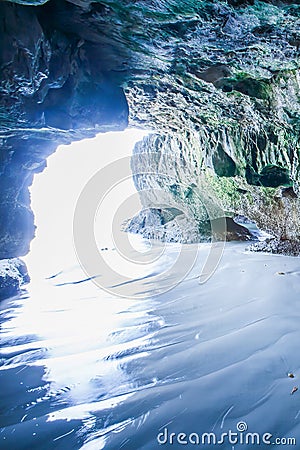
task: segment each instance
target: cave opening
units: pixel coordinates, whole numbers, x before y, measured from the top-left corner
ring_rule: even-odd
[[[62,270],[74,266],[77,262],[73,239],[73,218],[77,200],[81,192],[90,179],[97,171],[111,163],[127,156],[130,158],[135,144],[148,133],[137,129],[126,129],[125,131],[102,133],[93,138],[75,142],[69,145],[62,145],[48,158],[46,170],[35,175],[30,191],[31,195],[31,207],[34,213],[36,230],[35,237],[31,243],[30,252],[24,259],[28,268],[29,273],[32,280],[40,280],[56,274]],[[132,179],[127,182],[122,194],[124,197],[132,195],[136,191]],[[110,238],[108,228],[106,234],[99,243],[99,248],[106,248]],[[101,221],[105,223],[107,217],[101,217]],[[106,211],[109,216],[109,205]]]

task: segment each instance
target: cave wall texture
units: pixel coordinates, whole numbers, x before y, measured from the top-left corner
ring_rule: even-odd
[[[225,2],[192,0],[105,0],[101,1],[77,0],[21,1],[0,2],[1,41],[0,45],[1,87],[0,111],[1,129],[0,178],[0,259],[9,260],[26,254],[34,234],[34,222],[28,189],[35,173],[44,169],[47,157],[61,144],[93,136],[99,132],[125,129],[128,125],[151,129],[153,134],[137,146],[134,164],[143,169],[146,153],[154,152],[158,158],[149,157],[154,171],[162,170],[172,172],[173,176],[169,184],[153,178],[134,177],[138,189],[146,183],[150,188],[157,185],[165,191],[170,201],[185,205],[192,228],[199,232],[198,224],[205,220],[198,198],[206,192],[206,200],[223,209],[228,217],[240,214],[255,220],[261,228],[272,233],[280,243],[287,242],[297,255],[300,239],[299,183],[300,37],[300,2],[283,1],[229,0]],[[146,207],[152,201],[146,196],[143,200]],[[136,221],[136,229],[142,231],[142,223]]]

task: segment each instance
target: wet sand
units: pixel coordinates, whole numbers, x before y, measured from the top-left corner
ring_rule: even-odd
[[[158,288],[151,281],[151,276],[133,283],[133,290],[148,292],[144,298],[135,300],[115,297],[102,291],[90,281],[74,284],[80,279],[77,270],[62,273],[39,286],[32,285],[22,297],[8,300],[1,304],[2,340],[0,379],[2,389],[0,397],[1,419],[0,448],[6,450],[39,449],[83,449],[87,450],[114,449],[198,448],[191,443],[184,445],[167,443],[159,445],[157,435],[161,433],[214,433],[218,436],[229,430],[236,431],[238,422],[246,422],[249,432],[273,434],[271,439],[293,437],[300,443],[300,390],[291,394],[294,387],[300,387],[300,362],[299,353],[300,331],[300,269],[299,258],[245,252],[245,244],[227,244],[217,271],[207,283],[199,284],[198,276],[203,259],[196,264],[185,280],[173,289],[159,296],[150,295]],[[268,444],[232,445],[228,442],[220,448],[230,449],[255,448],[270,448]],[[184,252],[192,252],[192,246],[186,245]],[[298,448],[281,444],[276,448]],[[206,443],[199,448],[212,448]],[[203,246],[200,255],[208,250]]]

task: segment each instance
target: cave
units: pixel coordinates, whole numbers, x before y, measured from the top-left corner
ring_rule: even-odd
[[[297,95],[298,81],[296,69],[291,69],[297,58],[297,50],[286,35],[294,33],[298,7],[290,3],[262,3],[264,18],[260,18],[258,5],[247,2],[215,2],[186,3],[184,20],[179,19],[180,7],[174,3],[170,8],[160,5],[119,4],[52,0],[48,1],[5,1],[1,3],[1,32],[4,38],[1,45],[1,116],[2,126],[0,232],[0,258],[10,265],[15,273],[19,272],[8,261],[27,255],[34,233],[34,221],[28,191],[34,175],[44,169],[47,157],[60,145],[93,136],[100,132],[124,130],[128,125],[151,131],[152,135],[144,145],[153,153],[162,152],[163,157],[171,152],[174,166],[188,165],[189,180],[174,179],[173,186],[179,183],[194,184],[193,193],[201,196],[205,190],[211,190],[215,202],[227,213],[246,215],[265,231],[271,231],[280,240],[280,235],[271,223],[266,224],[266,216],[276,214],[278,207],[275,191],[253,190],[252,186],[275,187],[291,185],[298,193],[297,166],[298,133],[297,110],[299,104]],[[264,26],[273,20],[274,10],[287,16],[285,24],[272,25],[270,33],[258,33],[258,20]],[[263,219],[250,212],[241,193],[241,189],[251,193],[252,202],[260,201]],[[285,221],[289,221],[291,207],[298,210],[298,201],[284,201]],[[220,177],[228,177],[235,192],[234,200],[224,189]],[[201,213],[191,198],[187,202],[190,206],[190,218],[197,221]],[[199,164],[215,175],[212,183],[203,171],[203,180],[196,179]],[[287,237],[297,248],[299,237],[293,225]],[[210,38],[218,41],[212,60],[207,44]],[[214,30],[214,39],[206,34],[207,26]],[[247,49],[246,54],[240,45],[241,35]],[[261,45],[264,50],[261,56],[254,45]],[[265,84],[268,95],[259,95]],[[222,89],[229,83],[233,86],[233,90]],[[281,54],[274,54],[274,47],[280,48]],[[188,153],[193,153],[193,159],[185,159]],[[148,162],[157,171],[153,160]],[[174,36],[182,43],[174,43]]]
[[[8,392],[0,396],[0,405],[5,410],[0,448],[25,448],[95,448],[154,449],[161,439],[171,446],[169,432],[175,432],[173,438],[180,445],[179,426],[182,415],[187,438],[197,431],[197,421],[203,421],[203,430],[236,428],[249,415],[253,432],[300,436],[290,424],[300,416],[291,404],[299,387],[289,385],[299,369],[293,335],[299,335],[291,310],[297,311],[297,258],[300,254],[299,151],[300,84],[299,69],[299,2],[280,0],[200,0],[135,0],[5,0],[0,3],[1,131],[0,178],[0,291],[4,347],[0,373]],[[78,200],[74,215],[73,237],[84,272],[70,283],[65,273],[48,273],[50,286],[34,290],[35,268],[29,263],[37,232],[31,193],[36,179],[45,175],[47,165],[60,148],[127,130],[136,129],[140,137],[127,156],[120,151],[116,164],[107,166],[98,178],[91,176]],[[96,204],[93,194],[103,195],[123,177],[129,177],[138,191],[127,197],[115,216],[122,224],[111,246],[105,243],[96,251],[90,228]],[[81,328],[69,307],[73,301],[86,321],[92,320],[81,366],[74,361],[63,328],[59,328],[62,352],[43,317],[61,312],[66,322],[72,317],[71,340],[81,356],[76,330]],[[39,338],[34,337],[34,329],[21,325],[22,318],[31,317],[35,309],[46,330],[39,326]],[[107,334],[110,347],[102,346],[102,335],[96,331],[98,314],[102,325],[118,317]],[[125,249],[118,270],[108,274],[107,265],[116,258],[114,252],[118,245]],[[95,350],[92,332],[101,344],[101,364],[88,360]],[[59,357],[70,355],[70,373],[60,373]],[[99,145],[98,168],[114,152]],[[133,263],[139,253],[138,270],[133,283],[125,266]],[[208,404],[197,404],[194,391],[198,388]],[[285,421],[275,412],[277,403],[284,404]],[[63,288],[71,300],[64,311]],[[183,373],[184,389],[174,388]],[[112,312],[107,315],[99,310],[101,302]],[[282,301],[291,291],[291,308]],[[124,411],[134,404],[134,418]],[[261,426],[271,414],[268,431]],[[73,162],[66,169],[66,188]],[[225,383],[232,403],[221,388]],[[52,363],[43,366],[44,353]],[[280,387],[275,395],[269,393],[275,385]],[[290,396],[283,403],[284,388]],[[206,393],[211,391],[213,399],[209,403]],[[243,352],[236,342],[245,343]],[[247,218],[240,224],[235,217]],[[15,398],[19,385],[20,401]],[[83,380],[73,374],[78,370]],[[37,434],[35,424],[43,431]],[[13,434],[16,423],[16,444]]]

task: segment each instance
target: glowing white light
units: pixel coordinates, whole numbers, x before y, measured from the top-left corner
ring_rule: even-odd
[[[65,146],[60,146],[55,153],[48,158],[47,167],[44,172],[35,176],[33,184],[31,188],[32,206],[35,216],[35,223],[37,227],[36,237],[31,244],[31,252],[25,259],[31,274],[36,279],[43,278],[78,264],[73,246],[72,223],[75,206],[80,193],[89,179],[100,169],[110,163],[122,157],[131,155],[135,143],[143,138],[147,133],[141,130],[128,129],[123,132],[112,132],[98,135],[92,139],[88,139]],[[123,196],[128,196],[136,192],[132,179],[123,186]],[[106,212],[109,216],[109,207]]]

